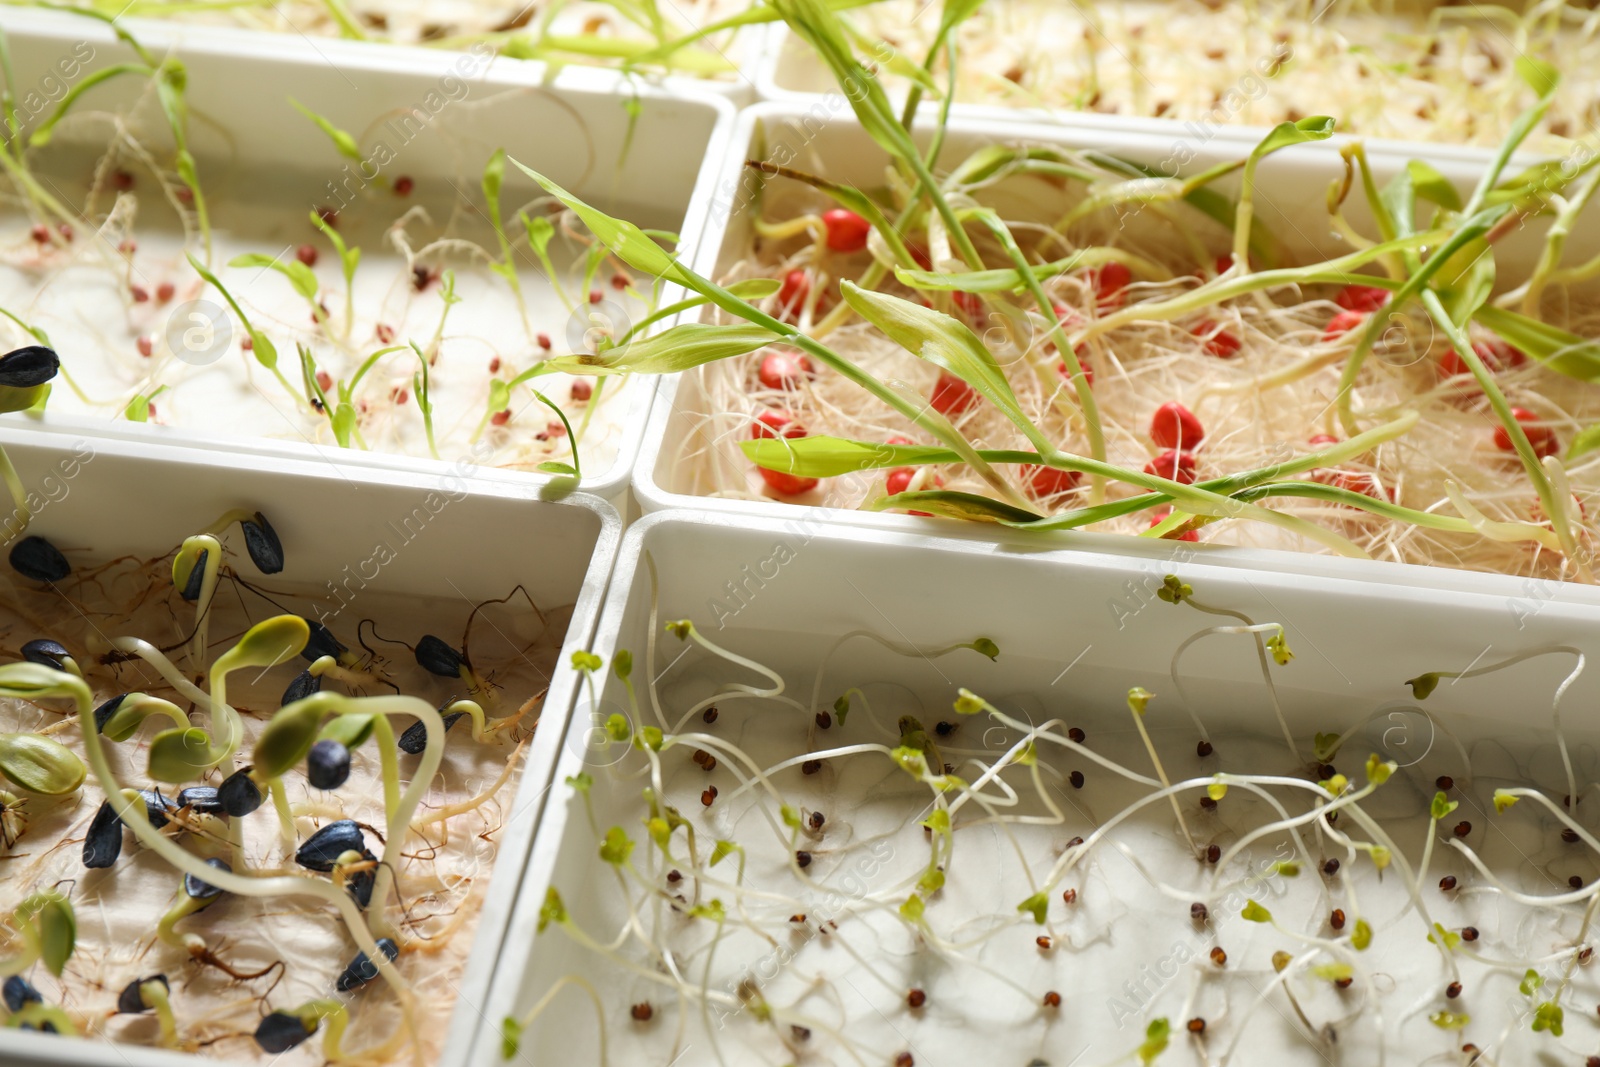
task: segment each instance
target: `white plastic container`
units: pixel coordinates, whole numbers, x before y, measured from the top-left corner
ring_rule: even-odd
[[[344,284],[333,249],[307,222],[312,207],[333,206],[364,254],[356,275],[356,349],[371,352],[360,340],[388,317],[394,343],[428,342],[442,309],[437,280],[419,294],[400,281],[407,267],[385,227],[412,205],[428,210],[438,222],[481,201],[481,170],[495,147],[615,212],[681,235],[683,253],[692,256],[707,214],[709,182],[701,161],[723,156],[734,109],[727,99],[709,91],[631,83],[614,72],[569,66],[550,76],[542,65],[498,60],[493,55],[367,45],[161,22],[133,26],[154,56],[175,55],[187,65],[193,146],[217,233],[214,265],[260,327],[277,336],[280,369],[297,389],[301,372],[292,341],[311,327],[307,302],[271,271],[225,267],[241,251],[293,257],[297,244],[314,243],[324,302],[340,316]],[[126,290],[106,289],[106,270],[54,266],[55,289],[32,308],[37,274],[27,246],[16,250],[7,309],[45,326],[96,406],[91,408],[60,384],[48,419],[79,432],[437,475],[468,449],[467,438],[482,416],[489,375],[477,364],[478,341],[519,369],[538,356],[502,280],[483,269],[463,270],[462,292],[473,297],[452,313],[435,405],[444,464],[429,458],[415,405],[398,402],[388,451],[339,450],[323,420],[294,405],[271,375],[239,349],[240,326],[229,312],[229,349],[206,366],[184,368],[170,340],[177,316],[191,294],[222,307],[220,294],[182,289],[172,301],[127,304]],[[134,57],[102,23],[57,12],[8,8],[0,16],[9,39],[28,133],[44,121],[71,86],[96,69]],[[76,205],[112,129],[98,114],[134,110],[134,129],[163,160],[171,143],[146,78],[126,75],[90,89],[32,162]],[[583,489],[621,503],[651,399],[649,386],[632,385],[605,398],[586,436]],[[152,174],[132,161],[142,208],[136,229],[141,245],[128,281],[152,293],[164,277],[194,278],[182,262],[177,215],[156,193]],[[550,335],[556,352],[570,350],[574,323],[523,243],[517,271],[530,311],[530,329]],[[154,397],[158,422],[172,413],[173,427],[127,423],[119,411],[150,366],[159,377],[162,361],[179,372],[177,391]],[[291,96],[356,136],[376,178],[340,156],[326,135],[288,103]],[[554,416],[517,402],[522,437],[486,434],[490,463],[517,460],[530,433]],[[538,190],[509,164],[502,199],[508,236],[521,234],[514,210]],[[413,366],[397,367],[394,355],[373,373],[393,378],[390,397],[410,388]],[[597,281],[624,317],[639,318],[645,302],[613,293],[607,272]],[[550,481],[538,473],[486,470],[483,477],[524,485]],[[410,177],[416,190],[404,201],[380,183]],[[451,335],[472,365],[449,374]],[[134,356],[134,336],[154,341],[155,360]],[[438,230],[419,220],[409,238],[416,247]],[[109,236],[83,254],[103,255],[117,243]],[[28,245],[20,216],[9,220]],[[495,244],[485,225],[475,239]],[[563,401],[566,385],[546,385]]]
[[[47,537],[79,565],[127,554],[157,558],[231,508],[259,509],[270,518],[285,548],[285,567],[272,586],[330,598],[340,575],[361,574],[362,592],[460,603],[499,597],[519,581],[541,605],[575,605],[560,654],[562,664],[590,642],[621,534],[621,519],[605,501],[576,493],[558,504],[534,499],[534,488],[481,478],[468,466],[430,477],[368,470],[350,478],[325,465],[242,454],[209,456],[150,444],[1,426],[0,439],[29,490],[43,499],[28,533]],[[522,765],[499,845],[439,1065],[465,1064],[519,885],[572,697],[572,673],[564,669],[551,680],[544,713],[548,726],[537,731]],[[198,1058],[152,1048],[10,1031],[4,1059],[11,1064],[181,1067],[202,1062]],[[394,550],[374,578],[363,565],[381,543]],[[419,507],[430,518],[405,526]],[[93,922],[90,912],[80,911],[80,923]],[[60,464],[75,460],[70,476]]]
[[[1600,594],[1589,588],[1395,565],[1378,589],[1342,559],[1245,559],[1175,543],[1136,546],[1116,555],[1052,547],[1005,532],[983,544],[928,534],[683,509],[650,515],[628,529],[593,648],[609,667],[617,650],[631,650],[644,724],[655,724],[644,694],[652,580],[659,581],[659,621],[688,618],[715,643],[775,670],[803,706],[728,701],[715,727],[689,726],[735,740],[766,766],[807,749],[805,704],[821,656],[840,635],[867,628],[898,642],[934,649],[988,635],[1001,650],[994,664],[969,651],[934,660],[896,656],[862,639],[840,647],[824,673],[821,708],[848,686],[882,682],[898,687],[892,705],[858,727],[859,703],[846,730],[816,735],[812,750],[886,740],[882,726],[904,711],[942,719],[963,685],[999,703],[1088,725],[1092,744],[1130,734],[1123,701],[1131,685],[1157,693],[1147,720],[1168,761],[1173,780],[1217,769],[1194,758],[1185,707],[1202,716],[1212,731],[1244,730],[1278,738],[1253,650],[1245,639],[1216,637],[1183,659],[1184,690],[1176,693],[1166,670],[1174,647],[1215,620],[1157,599],[1164,575],[1176,573],[1205,601],[1283,625],[1296,659],[1273,672],[1288,727],[1300,737],[1372,721],[1346,745],[1341,771],[1375,750],[1396,761],[1426,803],[1435,774],[1452,773],[1453,746],[1417,712],[1403,681],[1426,669],[1458,669],[1551,644],[1573,645],[1594,656]],[[535,933],[547,886],[557,886],[569,910],[609,934],[615,914],[592,903],[615,892],[577,792],[557,783],[542,816],[528,873],[483,1018],[474,1067],[495,1067],[501,1020],[527,1011],[562,974],[579,973],[595,984],[607,1009],[612,1060],[643,1048],[665,1060],[681,1009],[675,996],[579,949],[555,927]],[[840,947],[817,949],[804,929],[786,943],[778,916],[776,944],[806,954],[794,963],[776,947],[784,988],[789,995],[829,971],[843,997],[833,1004],[878,1041],[909,1041],[919,1065],[991,1041],[1007,1053],[995,1062],[1027,1062],[1009,1027],[985,1016],[985,1005],[944,1001],[967,1026],[936,1030],[941,1012],[903,1019],[865,968],[851,969]],[[1428,706],[1463,743],[1520,738],[1551,749],[1547,697],[1571,662],[1547,660],[1439,689]],[[636,822],[643,779],[607,777],[620,750],[595,743],[600,723],[629,706],[621,685],[608,676],[594,708],[580,691],[554,781],[589,770],[596,826],[622,825],[648,849]],[[1042,1054],[1052,1063],[1093,1041],[1087,1062],[1111,1063],[1139,1040],[1108,1026],[1098,998],[1118,995],[1096,969],[1050,967],[1041,953],[1037,971],[1052,975],[1067,1005]],[[578,988],[569,987],[522,1039],[517,1065],[592,1061],[594,1007]],[[657,664],[669,723],[711,685],[759,679],[657,629]],[[869,799],[823,783],[811,788],[790,768],[777,783],[793,804],[808,792],[838,820],[857,820]],[[1130,913],[1110,933],[1124,963],[1156,959],[1171,948]],[[902,979],[908,961],[895,953],[872,955],[872,918],[850,913],[856,957]],[[724,798],[735,793],[730,772],[699,776],[679,749],[663,749],[669,791],[690,781],[721,781]],[[966,878],[1009,903],[1028,893],[1018,883],[994,884],[971,870],[984,846],[981,826],[968,832]],[[682,1009],[685,1065],[718,1062],[695,1032],[702,1022],[693,1003]],[[1057,798],[1077,825],[1109,818],[1090,795],[1063,788]],[[683,810],[703,845],[727,830],[691,800]],[[658,1004],[658,1021],[639,1027],[627,1021],[628,1000],[643,997]],[[1242,951],[1250,924],[1232,923],[1223,940],[1247,967],[1260,962]],[[1291,1027],[1284,1062],[1322,1062]],[[1585,674],[1568,694],[1575,708],[1600,693],[1600,679]],[[942,903],[941,932],[962,916],[960,898]],[[880,1007],[890,1032],[869,1012],[852,1015],[856,995]],[[790,893],[782,871],[746,884]],[[934,966],[926,974],[948,992],[961,976]],[[910,824],[893,844],[926,854]],[[1015,945],[1032,958],[1034,926],[1025,923]],[[1253,1062],[1273,1046],[1246,1043],[1237,1062]],[[904,782],[890,770],[876,789],[892,797]],[[1541,788],[1559,790],[1547,760],[1537,765]],[[759,840],[764,826],[737,822],[741,840]],[[1132,883],[1139,878],[1116,858],[1105,860]],[[766,959],[759,946],[747,957],[753,973]],[[831,889],[843,868],[823,868]],[[1474,821],[1496,818],[1462,806]]]
[[[714,278],[745,255],[752,239],[752,214],[759,210],[757,175],[744,164],[751,157],[770,159],[868,189],[881,182],[885,157],[855,121],[843,97],[805,107],[789,102],[760,104],[741,112],[730,150],[712,194],[712,226],[723,223],[719,254],[710,254],[711,237],[695,268]],[[658,398],[634,479],[634,494],[645,513],[668,508],[711,509],[739,516],[767,516],[810,524],[826,520],[863,524],[882,531],[927,529],[927,520],[903,515],[811,506],[772,499],[727,499],[707,495],[684,456],[707,451],[731,469],[749,469],[736,443],[747,434],[746,419],[709,414],[698,370],[661,380]],[[1196,173],[1216,163],[1243,158],[1249,150],[1238,141],[1197,139],[1171,124],[1157,124],[1161,132],[1000,121],[963,114],[951,119],[942,159],[949,165],[986,144],[1037,144],[1096,150],[1171,172]],[[1256,217],[1272,229],[1291,256],[1334,255],[1350,251],[1335,236],[1305,225],[1304,219],[1324,219],[1327,187],[1344,172],[1338,136],[1326,142],[1293,146],[1263,160],[1257,172]],[[1542,244],[1543,222],[1536,220],[1496,243],[1496,259],[1502,281],[1532,268]],[[1040,544],[1073,543],[1119,551],[1137,551],[1129,537],[1085,533],[1043,534]],[[1397,146],[1369,146],[1366,153],[1380,184],[1417,154]],[[1481,171],[1474,161],[1428,157],[1465,197]],[[1252,560],[1271,570],[1278,551],[1215,545],[1204,549],[1208,554]],[[1344,201],[1344,214],[1360,233],[1374,229],[1364,201],[1357,191]],[[1600,238],[1600,210],[1589,210],[1577,221],[1572,240],[1590,243]],[[969,525],[952,536],[986,538],[993,527]],[[1367,562],[1361,572],[1381,581],[1389,564]],[[1220,192],[1237,193],[1237,182],[1226,179],[1216,185]],[[957,523],[939,519],[940,534]]]

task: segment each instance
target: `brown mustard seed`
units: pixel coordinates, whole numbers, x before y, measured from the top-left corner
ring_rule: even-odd
[[[1340,989],[1348,989],[1353,982],[1353,978],[1349,977],[1342,977],[1335,980],[1334,984]]]
[[[1570,828],[1564,828],[1561,833],[1562,840],[1567,843],[1576,843],[1580,839],[1578,833]]]
[[[1457,885],[1457,879],[1453,876],[1446,876],[1440,879],[1439,887],[1441,891],[1448,892],[1454,890]]]
[[[1066,843],[1065,848],[1070,849],[1074,848],[1083,844],[1084,840],[1081,836],[1075,836]]]
[[[669,884],[675,884],[681,880],[682,876],[678,870],[672,869],[666,874],[666,879]]]
[[[1206,858],[1208,863],[1216,864],[1220,860],[1221,852],[1220,846],[1213,844],[1206,849]]]
[[[707,760],[702,765],[703,769],[708,773],[715,770],[717,766],[717,761],[714,757],[708,756]]]
[[[1205,922],[1208,918],[1208,911],[1207,907],[1204,903],[1196,902],[1191,904],[1190,915],[1192,920],[1196,922]]]
[[[1346,925],[1346,916],[1343,910],[1336,908],[1331,912],[1329,922],[1331,927],[1336,930],[1341,929]]]
[[[1452,789],[1454,785],[1453,778],[1447,775],[1441,775],[1436,780],[1436,786],[1439,791],[1448,791]]]
[[[1225,965],[1227,960],[1226,952],[1220,947],[1214,947],[1209,954],[1211,960],[1216,966],[1221,967]]]
[[[1079,789],[1083,788],[1085,781],[1085,775],[1080,771],[1075,770],[1070,773],[1069,779],[1070,783],[1074,788]]]
[[[822,765],[820,760],[808,760],[802,763],[802,772],[807,775],[813,775],[819,772]]]
[[[1471,832],[1472,828],[1470,821],[1462,821],[1454,827],[1454,835],[1461,838],[1467,837]]]
[[[825,730],[830,728],[832,724],[832,717],[830,712],[824,710],[817,713],[815,717],[815,721],[818,728]]]
[[[910,1052],[900,1052],[895,1059],[895,1067],[914,1067],[914,1058]]]
[[[709,724],[716,722],[718,715],[718,709],[714,706],[706,708],[702,714],[702,721]]]
[[[792,1025],[791,1030],[793,1037],[796,1041],[807,1041],[811,1035],[809,1028],[797,1025]]]
[[[795,852],[796,865],[802,869],[808,868],[812,860],[811,854],[807,851],[802,850]]]
[[[1472,942],[1476,941],[1479,936],[1479,931],[1474,927],[1470,926],[1463,928],[1460,935],[1463,941]]]
[[[1575,875],[1569,877],[1568,882],[1569,886],[1574,889],[1579,889],[1583,887],[1583,879],[1579,876]]]
[[[631,1006],[631,1016],[634,1021],[641,1022],[649,1021],[653,1016],[653,1007],[647,1002],[640,1002]]]
[[[1580,953],[1578,957],[1579,962],[1582,966],[1588,964],[1593,954],[1593,947],[1585,947]]]
[[[1586,1058],[1586,1067],[1600,1067],[1600,1056],[1591,1056]]]
[[[936,724],[936,734],[941,737],[949,737],[957,728],[956,724],[946,721],[941,721]]]
[[[1059,993],[1054,991],[1049,991],[1044,994],[1043,1001],[1043,1005],[1050,1008],[1059,1008],[1061,1004],[1061,997]]]
[[[915,1009],[920,1009],[925,1005],[927,998],[925,992],[919,988],[912,988],[907,995],[907,1003],[910,1008]]]
[[[812,830],[816,831],[821,829],[825,822],[825,816],[819,812],[811,812],[809,820]]]
[[[1331,764],[1322,764],[1319,768],[1319,774],[1324,780],[1333,778],[1338,773],[1336,767]]]
[[[1199,801],[1200,808],[1208,812],[1212,812],[1216,810],[1218,806],[1217,801],[1208,796],[1202,796]]]
[[[1448,999],[1454,999],[1460,996],[1462,989],[1462,984],[1458,981],[1450,983],[1447,987],[1445,994]]]
[[[790,924],[804,924],[806,921],[806,915],[803,913],[794,913],[789,919]]]
[[[1042,950],[1048,950],[1052,948],[1052,941],[1049,936],[1041,935],[1036,938],[1036,946]]]
[[[1077,890],[1074,888],[1069,888],[1063,891],[1062,896],[1064,903],[1070,905],[1076,902],[1077,896]]]
[[[1204,1033],[1206,1028],[1206,1021],[1202,1018],[1197,1017],[1188,1021],[1187,1028],[1190,1033],[1198,1035]]]
[[[692,758],[695,763],[703,767],[707,761],[712,758],[711,754],[702,749],[696,749],[693,754]]]
[[[1212,744],[1208,741],[1203,740],[1197,743],[1197,755],[1203,758],[1211,755],[1214,750]]]
[[[1331,877],[1336,874],[1340,868],[1340,861],[1335,858],[1331,858],[1324,863],[1323,868],[1323,873]]]
[[[1068,734],[1070,740],[1080,744],[1085,741],[1086,735],[1082,729],[1074,727],[1069,729]]]
[[[711,806],[717,795],[717,790],[715,786],[711,786],[702,792],[701,799],[702,804],[707,807]]]

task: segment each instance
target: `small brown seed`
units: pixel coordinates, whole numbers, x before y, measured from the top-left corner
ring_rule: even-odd
[[[1586,947],[1579,953],[1578,960],[1581,965],[1586,965],[1593,956],[1593,947]]]
[[[1441,775],[1436,780],[1436,787],[1441,791],[1448,791],[1452,789],[1454,785],[1453,779],[1447,775]]]
[[[1336,767],[1331,764],[1322,764],[1319,768],[1319,774],[1323,780],[1331,779],[1338,774]]]
[[[1326,875],[1331,876],[1335,875],[1340,868],[1340,861],[1334,857],[1325,862],[1323,866],[1323,870]]]
[[[1068,734],[1070,740],[1080,744],[1085,741],[1086,735],[1082,729],[1074,727],[1069,729]]]
[[[818,728],[825,730],[830,728],[832,724],[832,717],[830,712],[824,710],[817,713],[815,717],[815,721]]]
[[[1064,903],[1070,905],[1076,902],[1077,896],[1077,891],[1074,887],[1063,890],[1062,897]]]
[[[702,714],[702,720],[708,724],[714,723],[718,717],[718,710],[714,705],[704,710]]]
[[[793,1036],[796,1041],[805,1041],[809,1039],[811,1032],[808,1028],[797,1025],[791,1025],[791,1031]]]
[[[1563,841],[1567,843],[1576,843],[1580,839],[1578,833],[1570,828],[1564,828],[1561,834]]]
[[[814,775],[820,771],[822,764],[820,760],[808,760],[802,763],[802,772],[807,775]]]
[[[922,1008],[925,1004],[927,999],[925,992],[919,988],[912,988],[907,995],[907,1001],[909,1008],[916,1009]]]
[[[1334,909],[1330,915],[1330,925],[1334,930],[1342,929],[1346,923],[1346,915],[1342,909]]]
[[[1353,978],[1349,977],[1342,977],[1335,980],[1334,984],[1340,989],[1348,989],[1353,982]]]
[[[1065,848],[1070,849],[1077,847],[1083,844],[1084,840],[1081,836],[1075,836],[1066,843]]]
[[[941,721],[936,724],[936,732],[939,737],[947,737],[954,732],[957,728],[956,724],[946,721]]]
[[[1073,770],[1069,777],[1070,784],[1077,789],[1083,788],[1085,781],[1085,776],[1081,771]]]
[[[716,769],[717,763],[715,757],[708,757],[704,764],[702,765],[704,770],[708,773]]]
[[[1061,998],[1059,993],[1054,991],[1048,991],[1043,998],[1043,1005],[1050,1008],[1058,1008],[1061,1003]]]
[[[1448,984],[1445,994],[1447,998],[1452,999],[1459,997],[1462,991],[1462,986],[1459,981],[1455,981]]]
[[[702,792],[701,799],[702,804],[707,807],[711,806],[717,795],[717,790],[715,786],[711,786]]]
[[[1458,837],[1463,838],[1469,835],[1472,829],[1471,823],[1467,821],[1463,821],[1454,826],[1454,834]]]
[[[1440,879],[1439,887],[1441,891],[1448,892],[1454,890],[1457,885],[1457,879],[1453,876],[1446,876]]]
[[[821,829],[825,822],[825,816],[819,812],[811,812],[809,820],[811,828],[815,831]]]
[[[1049,936],[1041,935],[1036,938],[1036,946],[1042,950],[1049,950],[1052,946],[1052,941]]]
[[[1214,864],[1220,860],[1221,852],[1220,846],[1213,844],[1207,847],[1206,856],[1207,862]]]
[[[682,876],[678,870],[674,869],[668,872],[666,879],[669,884],[675,884],[681,880]]]
[[[895,1061],[895,1067],[914,1067],[914,1058],[910,1052],[907,1051],[897,1054]]]
[[[1208,796],[1202,796],[1199,801],[1200,808],[1208,812],[1213,812],[1217,809],[1218,805],[1217,801]]]
[[[1197,755],[1203,758],[1211,755],[1214,750],[1212,744],[1208,741],[1203,740],[1197,743]]]
[[[1579,889],[1583,887],[1583,879],[1579,876],[1576,875],[1569,877],[1568,882],[1569,886],[1574,889]]]
[[[632,1005],[631,1014],[633,1020],[640,1022],[645,1022],[650,1020],[653,1016],[653,1007],[647,1002],[641,1002]]]
[[[1462,929],[1461,936],[1464,941],[1473,942],[1477,940],[1479,936],[1479,931],[1474,927],[1469,926]]]
[[[809,867],[812,860],[811,854],[807,851],[802,850],[795,852],[796,865],[802,869]]]
[[[1214,947],[1209,954],[1211,960],[1216,966],[1221,967],[1225,965],[1227,960],[1226,952],[1221,947]]]
[[[790,924],[804,924],[806,921],[806,915],[803,913],[792,914],[789,920]]]
[[[1202,1018],[1197,1017],[1188,1021],[1187,1028],[1190,1033],[1198,1035],[1203,1034],[1206,1028],[1206,1021]]]
[[[1198,922],[1205,922],[1208,918],[1208,911],[1207,907],[1204,903],[1196,902],[1191,904],[1190,914],[1193,921]]]

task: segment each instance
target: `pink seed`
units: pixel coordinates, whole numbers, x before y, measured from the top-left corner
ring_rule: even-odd
[[[965,413],[975,406],[979,398],[975,390],[961,379],[947,372],[941,371],[930,399],[931,406],[949,418],[954,418]]]
[[[792,390],[798,388],[802,380],[815,378],[815,370],[808,357],[803,354],[779,349],[770,351],[763,357],[758,372],[758,377],[762,385],[769,389],[782,390]]]
[[[491,418],[491,424],[495,426],[505,426],[509,421],[511,417],[511,412],[508,408],[494,414]]]
[[[1169,449],[1161,453],[1144,468],[1145,473],[1183,484],[1191,484],[1195,481],[1196,471],[1195,459],[1191,453]]]
[[[574,381],[570,388],[570,399],[575,402],[586,402],[591,399],[593,392],[593,385],[587,381]]]
[[[136,339],[136,346],[140,355],[147,358],[151,357],[153,353],[154,341],[153,337],[149,335],[142,335]]]
[[[1169,402],[1160,406],[1153,415],[1150,426],[1150,438],[1156,446],[1168,449],[1191,449],[1204,441],[1205,431],[1202,423],[1188,408],[1176,402]]]
[[[158,301],[164,304],[170,302],[176,296],[176,289],[175,284],[170,281],[164,281],[158,284],[156,295]]]
[[[301,244],[296,250],[296,257],[299,262],[309,267],[314,266],[318,258],[318,253],[316,248],[309,244]]]
[[[858,252],[866,248],[871,226],[865,218],[853,212],[838,207],[825,212],[822,217],[826,230],[826,244],[831,250],[847,253]]]

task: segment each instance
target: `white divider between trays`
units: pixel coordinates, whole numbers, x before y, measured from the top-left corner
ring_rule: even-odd
[[[701,398],[694,383],[681,374],[662,379],[634,476],[633,493],[644,514],[671,509],[701,509],[753,517],[861,525],[884,531],[937,531],[937,535],[990,541],[994,527],[902,515],[787,503],[768,497],[758,501],[697,496],[674,487],[673,467],[688,446],[693,407]],[[741,253],[750,231],[740,190],[748,171],[745,165],[765,131],[789,122],[807,131],[809,148],[826,141],[829,161],[839,163],[826,175],[837,180],[871,183],[883,157],[846,106],[822,113],[794,101],[760,103],[741,112],[713,196],[712,217],[693,267],[713,278]],[[1195,145],[1176,124],[1161,125],[1159,133],[1025,122],[1012,114],[1007,121],[965,113],[952,116],[942,159],[953,160],[985,143],[1039,143],[1118,154],[1153,165],[1172,158],[1184,158],[1181,173],[1197,172],[1214,163],[1243,157],[1249,150],[1243,142],[1218,140]],[[1328,182],[1343,172],[1338,138],[1326,142],[1296,146],[1263,160],[1257,174],[1256,216],[1267,222],[1322,216]],[[1383,561],[1334,558],[1278,550],[1202,544],[1197,548],[1207,557],[1272,570],[1288,568],[1390,581],[1395,573],[1435,570],[1446,577],[1440,588],[1479,589],[1479,578],[1501,583],[1507,594],[1522,580]],[[1040,545],[1078,545],[1087,549],[1139,554],[1147,551],[1134,537],[1073,531],[1038,536]],[[1518,270],[1530,269],[1541,245],[1542,226],[1519,231],[1497,244],[1497,261]],[[1418,155],[1404,146],[1369,143],[1368,158],[1380,182]],[[1474,160],[1434,158],[1430,160],[1462,193],[1469,193],[1482,170]],[[1573,241],[1600,243],[1600,209],[1590,209],[1574,227]],[[1354,194],[1345,203],[1345,215],[1358,230],[1371,229],[1367,206]],[[1295,226],[1305,250],[1341,248],[1330,237],[1311,237]],[[696,321],[699,311],[689,311],[679,321]]]
[[[1241,560],[1227,553],[1185,553],[1183,543],[1167,543],[1165,557],[1075,550],[1008,533],[978,541],[933,533],[688,509],[651,513],[627,530],[592,649],[606,664],[596,680],[603,706],[616,692],[609,665],[619,648],[634,652],[634,684],[642,690],[651,579],[643,555],[653,557],[660,584],[660,620],[689,617],[720,645],[750,654],[740,638],[762,644],[758,658],[804,690],[817,664],[792,662],[785,638],[808,648],[859,627],[888,632],[898,641],[933,647],[985,635],[1000,645],[999,669],[1017,662],[1017,675],[994,683],[1009,693],[1047,689],[1054,707],[1119,707],[1131,684],[1171,694],[1166,661],[1171,648],[1205,623],[1154,596],[1165,574],[1176,572],[1208,600],[1284,625],[1297,659],[1275,680],[1287,719],[1297,734],[1354,722],[1373,706],[1410,699],[1402,680],[1425,669],[1454,667],[1552,644],[1576,645],[1592,657],[1600,650],[1600,592],[1551,582],[1533,590],[1487,575],[1441,576],[1427,567],[1395,567],[1380,587],[1318,559]],[[546,805],[475,1048],[472,1067],[502,1067],[499,1044],[502,1019],[520,1014],[560,976],[548,970],[535,928],[547,888],[560,878],[563,895],[580,895],[593,868],[578,867],[565,835],[588,832],[577,801],[562,782],[586,767],[587,742],[574,733],[593,726],[587,692],[580,689],[553,779],[554,802]],[[1441,691],[1432,708],[1467,737],[1528,729],[1526,682],[1507,673]],[[1261,684],[1253,657],[1188,657],[1186,691],[1214,727],[1271,719],[1265,704],[1239,698]],[[707,605],[748,574],[739,565],[769,559],[780,540],[793,550],[721,627]],[[515,1067],[539,1063],[550,1047],[530,1031]],[[1586,674],[1569,697],[1576,702],[1600,697],[1600,679]],[[1135,605],[1139,625],[1122,629],[1112,604]],[[928,609],[928,584],[936,574],[946,611]],[[1072,686],[1056,691],[1049,677],[1061,665],[1072,670]],[[663,664],[678,654],[676,640],[657,634]],[[1002,678],[993,665],[975,663],[983,678]],[[874,647],[868,659],[895,659]],[[583,1027],[594,1017],[583,1000]],[[1166,709],[1187,721],[1175,702]]]
[[[537,600],[574,603],[572,615],[541,711],[541,724],[527,750],[500,830],[497,856],[459,983],[438,1067],[461,1067],[469,1061],[497,960],[508,943],[506,933],[559,753],[574,695],[575,674],[568,665],[574,651],[590,648],[622,535],[622,520],[611,504],[590,494],[573,494],[558,502],[537,499],[538,486],[481,479],[470,469],[434,477],[237,454],[213,455],[130,440],[94,438],[49,427],[24,429],[0,424],[0,439],[29,489],[48,499],[28,531],[49,537],[63,550],[89,548],[105,558],[124,552],[159,555],[230,507],[258,508],[268,515],[286,546],[285,579],[315,589],[315,583],[371,552],[374,541],[394,536],[384,523],[412,510],[428,491],[449,494],[449,504],[426,527],[438,539],[397,554],[380,576],[402,592],[419,596],[490,598],[505,595],[507,560],[519,560],[517,574]],[[2,1061],[22,1067],[190,1067],[203,1061],[192,1055],[154,1048],[9,1031]],[[85,443],[94,452],[74,477],[47,491],[40,480]]]
[[[231,90],[205,98],[199,109],[210,116],[245,115],[251,136],[242,138],[236,163],[270,169],[301,166],[318,174],[338,172],[325,138],[288,107],[286,97],[307,94],[298,78],[358,72],[418,91],[451,74],[465,53],[170,22],[132,19],[126,25],[153,53],[176,53],[191,69],[191,82],[203,87],[208,78],[232,85],[243,69],[277,79],[277,84],[252,83],[249,92]],[[552,74],[544,63],[495,59],[472,75],[473,83],[491,90],[535,90],[570,108],[576,102],[612,123],[608,135],[619,147],[626,137],[626,100],[637,98],[661,113],[644,117],[671,124],[660,132],[665,144],[704,130],[704,160],[719,160],[727,154],[736,112],[729,98],[692,83],[659,85],[605,69],[565,66]],[[261,454],[316,461],[337,450],[348,464],[436,477],[448,471],[450,462],[267,438],[231,437],[219,433],[52,414],[46,419],[68,431],[205,450]],[[84,39],[109,53],[123,48],[104,24],[60,11],[0,6],[0,28],[10,36],[19,80],[29,85],[62,49]],[[656,200],[659,210],[682,210],[680,251],[694,260],[707,231],[716,174],[694,155],[693,139],[678,170],[684,173],[684,199],[666,205],[672,181],[635,182],[629,194]],[[585,476],[581,487],[627,512],[629,483],[655,394],[649,383],[636,383],[621,422],[617,457],[605,472]],[[316,140],[325,153],[312,160],[284,159],[282,144]],[[549,485],[550,475],[504,470],[486,476],[524,485]],[[575,193],[595,202],[615,193],[615,184],[601,176]],[[644,166],[648,151],[635,142],[632,166]],[[682,297],[676,286],[665,286],[662,305]],[[71,144],[76,133],[65,127],[55,140]],[[649,165],[665,176],[660,155],[650,155]],[[363,106],[378,114],[383,102],[361,100]],[[415,169],[424,172],[433,164],[421,159]],[[521,174],[509,173],[507,182],[522,182]],[[556,151],[577,151],[580,146],[556,146]],[[562,176],[548,163],[532,160],[539,165]]]

